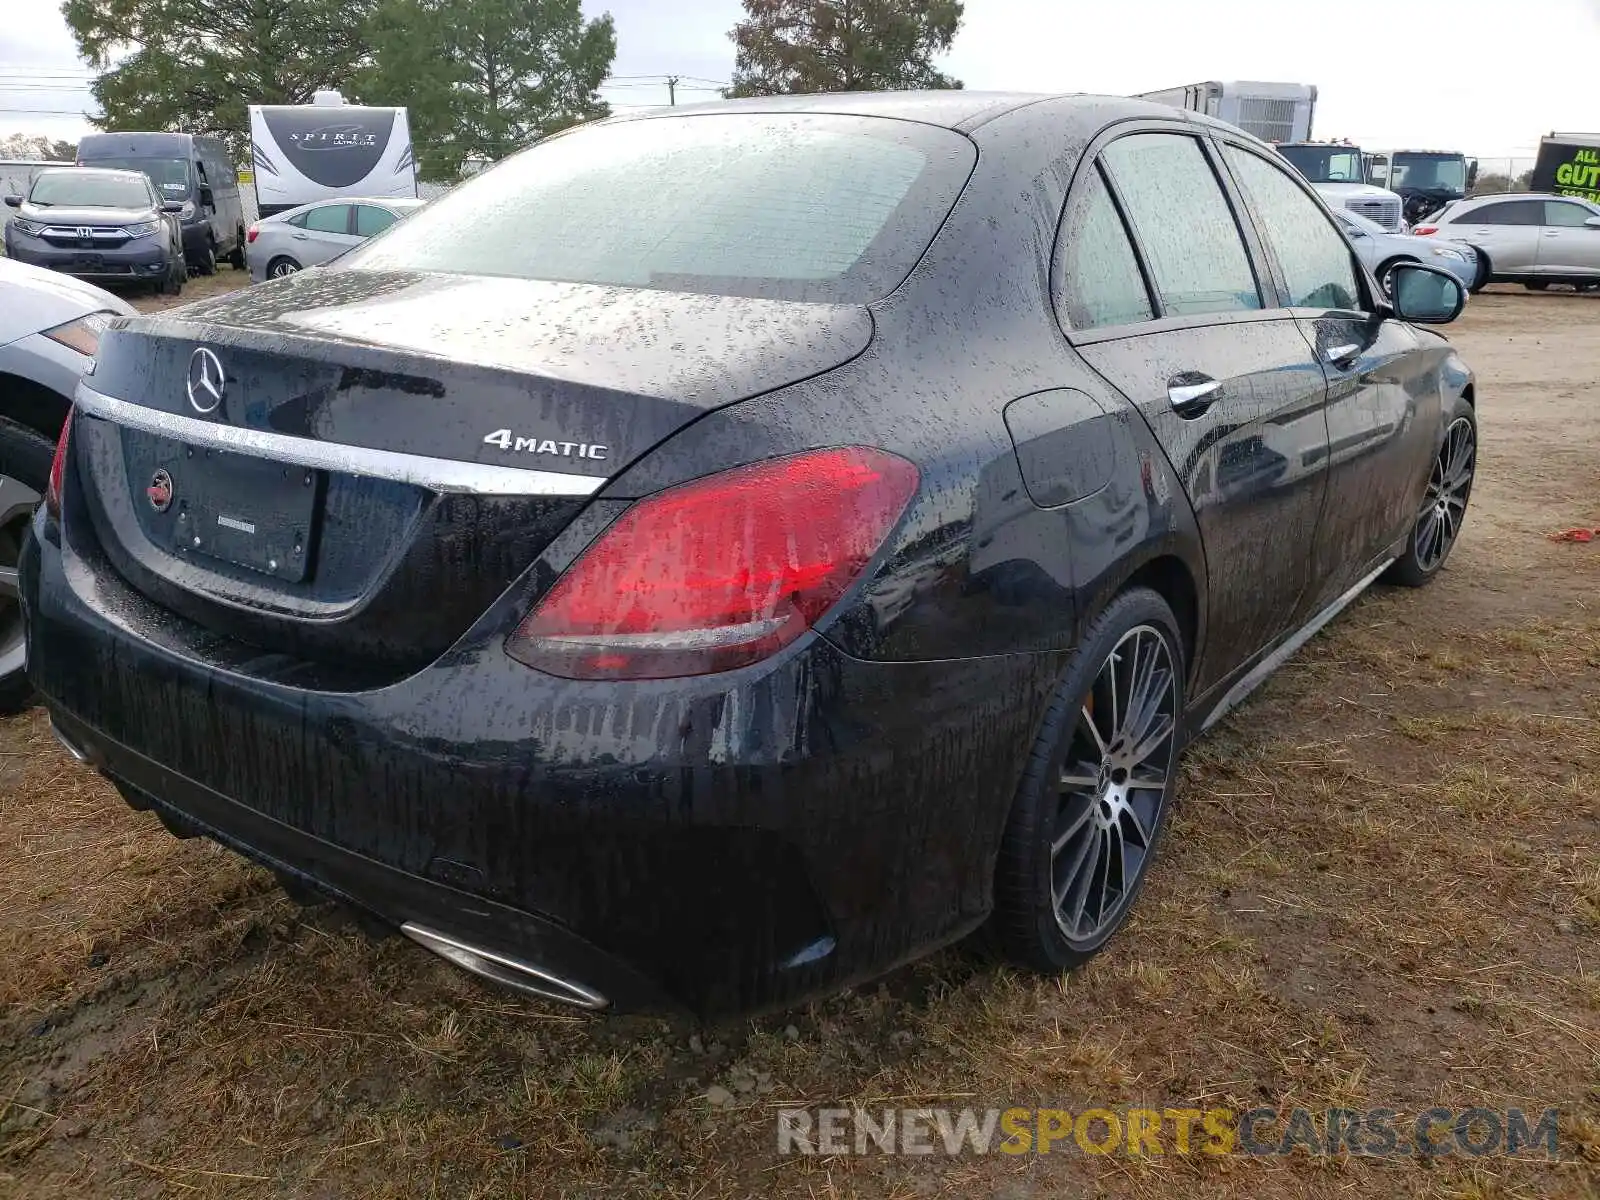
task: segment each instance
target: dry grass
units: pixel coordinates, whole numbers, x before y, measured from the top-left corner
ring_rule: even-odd
[[[1559,479],[1535,451],[1494,450],[1496,433],[1550,418],[1513,384],[1544,361],[1494,357],[1501,336],[1522,337],[1514,297],[1487,308],[1474,357],[1491,396],[1496,369],[1508,376],[1506,412],[1485,408],[1485,474],[1473,523],[1447,575],[1426,593],[1378,592],[1362,602],[1190,756],[1164,857],[1133,923],[1101,959],[1062,980],[1022,976],[962,949],[937,956],[879,984],[790,1013],[711,1029],[639,1018],[596,1020],[534,1005],[481,987],[402,942],[370,943],[335,914],[294,909],[259,873],[200,843],[175,841],[56,751],[38,714],[1,725],[0,943],[0,1193],[44,1197],[479,1197],[593,1195],[1394,1197],[1600,1197],[1600,628],[1593,605],[1596,549],[1546,544],[1539,534],[1569,519],[1548,496],[1600,495],[1600,446],[1564,456]],[[1420,1160],[1025,1157],[777,1158],[774,1110],[789,1105],[1372,1107],[1560,1107],[1563,1163],[1524,1158]]]

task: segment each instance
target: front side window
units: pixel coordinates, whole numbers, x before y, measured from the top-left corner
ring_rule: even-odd
[[[312,209],[306,213],[304,227],[309,230],[317,232],[344,234],[349,230],[349,205],[340,205],[327,205]]]
[[[1598,214],[1582,206],[1574,203],[1557,201],[1546,201],[1544,224],[1548,226],[1571,228],[1581,228],[1586,226],[1588,220]]]
[[[1074,201],[1063,228],[1058,295],[1067,327],[1078,331],[1150,320],[1154,314],[1131,242],[1098,169],[1091,169],[1086,183]]]
[[[397,216],[387,210],[373,205],[356,205],[355,209],[356,219],[356,235],[362,237],[370,237],[386,229],[395,222]]]
[[[1261,299],[1249,258],[1228,201],[1197,139],[1186,134],[1147,133],[1127,136],[1109,145],[1102,158],[1123,200],[1127,215],[1152,276],[1163,315],[1180,316],[1261,309]]]
[[[819,114],[720,113],[656,117],[598,124],[546,139],[471,179],[341,260],[341,269],[420,270],[805,301],[866,303],[888,294],[912,271],[951,209],[976,160],[972,141],[951,130],[881,118]]]
[[[1361,294],[1357,274],[1348,244],[1320,208],[1287,173],[1267,160],[1233,145],[1225,145],[1224,154],[1257,215],[1263,237],[1275,253],[1286,279],[1288,306],[1359,311]]]

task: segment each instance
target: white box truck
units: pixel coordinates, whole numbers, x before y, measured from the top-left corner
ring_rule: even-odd
[[[1232,124],[1268,143],[1310,141],[1318,90],[1314,85],[1280,82],[1241,81],[1208,81],[1190,85],[1139,94],[1135,98],[1202,113]]]

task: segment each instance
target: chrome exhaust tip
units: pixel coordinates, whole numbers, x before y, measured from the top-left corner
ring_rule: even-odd
[[[593,1011],[603,1010],[609,1006],[607,999],[585,986],[558,977],[529,964],[469,944],[408,921],[401,926],[402,933],[426,949],[468,972],[501,985],[536,997]]]
[[[79,764],[90,766],[94,765],[88,753],[70,739],[51,718],[49,722],[49,728],[51,733],[60,746]]]

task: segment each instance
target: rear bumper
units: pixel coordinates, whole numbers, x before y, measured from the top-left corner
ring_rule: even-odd
[[[768,663],[720,676],[623,685],[565,682],[526,669],[502,653],[503,628],[477,628],[437,664],[396,685],[361,693],[312,692],[203,661],[208,634],[145,601],[89,549],[63,544],[41,514],[22,569],[31,673],[61,731],[134,800],[397,925],[412,923],[554,972],[625,1008],[685,1008],[705,1014],[771,1008],[872,975],[970,931],[989,912],[993,864],[1016,779],[1060,662],[1050,654],[935,663],[879,664],[856,661],[815,636]]]

